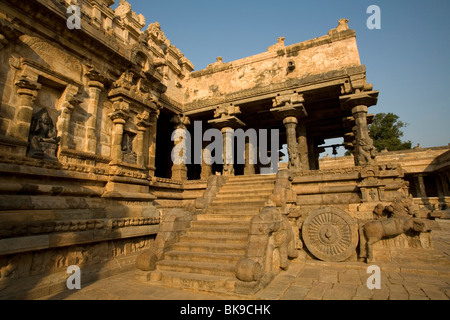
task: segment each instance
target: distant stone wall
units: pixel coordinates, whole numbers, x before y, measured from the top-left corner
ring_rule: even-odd
[[[380,164],[395,163],[401,165],[405,173],[418,173],[431,172],[449,163],[450,155],[450,146],[440,146],[442,147],[420,148],[416,148],[408,150],[397,151],[387,152],[389,151],[384,151],[377,153],[377,162]],[[335,157],[328,156],[321,159],[319,161],[321,169],[329,169],[346,167],[350,167],[354,165],[353,156]]]
[[[377,154],[377,164],[384,165],[392,163],[401,166],[404,173],[405,179],[409,185],[409,193],[414,197],[417,204],[422,208],[432,210],[447,209],[450,204],[450,192],[449,188],[450,180],[450,146],[443,146],[439,147],[422,148],[418,147],[408,150],[390,152],[384,151]],[[320,168],[326,170],[351,167],[354,163],[353,156],[345,156],[336,158],[326,157],[319,160]]]

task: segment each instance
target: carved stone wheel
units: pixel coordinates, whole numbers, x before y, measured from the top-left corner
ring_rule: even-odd
[[[346,260],[355,252],[358,241],[358,233],[357,222],[344,211],[340,209],[331,207],[325,207],[312,211],[305,220],[302,227],[302,234],[303,240],[308,250],[317,258],[324,261],[337,262]]]

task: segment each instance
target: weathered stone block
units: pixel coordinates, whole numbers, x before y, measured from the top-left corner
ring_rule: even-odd
[[[14,120],[16,109],[8,104],[4,103],[6,104],[2,104],[2,108],[0,110],[0,117],[3,118],[10,120]]]
[[[27,107],[23,106],[21,107],[20,107],[17,113],[16,119],[17,121],[21,121],[27,123],[31,121],[33,109],[31,107]]]
[[[0,255],[5,255],[12,254],[20,252],[31,251],[39,250],[49,248],[49,236],[45,235],[41,235],[37,236],[33,236],[16,238],[4,239],[0,240]]]

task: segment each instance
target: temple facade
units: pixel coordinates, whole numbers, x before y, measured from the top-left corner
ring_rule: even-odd
[[[366,79],[366,68],[360,62],[355,33],[344,18],[324,36],[286,47],[282,36],[263,53],[231,62],[224,62],[221,56],[204,70],[194,71],[194,66],[166,37],[158,21],[147,25],[145,17],[134,12],[127,1],[121,1],[115,10],[111,8],[115,0],[29,0],[0,0],[0,297],[37,297],[65,290],[66,270],[71,265],[81,265],[85,282],[134,269],[137,256],[157,263],[143,262],[141,278],[147,280],[172,279],[170,272],[181,272],[167,259],[168,241],[157,239],[167,233],[176,240],[197,220],[211,221],[220,216],[207,216],[242,204],[255,214],[241,218],[249,223],[264,213],[274,221],[290,221],[283,228],[270,231],[283,234],[292,226],[293,234],[288,248],[298,250],[304,246],[313,257],[324,260],[339,261],[356,258],[358,223],[350,219],[371,219],[376,203],[390,203],[400,196],[408,196],[414,182],[414,197],[423,197],[423,177],[420,170],[405,180],[402,166],[379,161],[367,128],[373,118],[368,109],[377,104],[378,92]],[[263,286],[262,275],[277,274],[279,267],[264,267],[260,256],[245,256],[246,247],[267,246],[269,235],[260,241],[247,231],[250,237],[243,240],[242,262],[237,256],[225,274],[236,280],[239,293],[252,292]],[[312,229],[303,234],[304,245],[300,243],[301,226],[315,224],[316,210],[332,206],[331,212],[347,222],[346,235],[336,241],[336,256],[327,248],[316,247]],[[346,168],[329,168],[319,158],[325,139],[343,138],[345,147],[353,153]],[[199,126],[201,139],[188,162],[173,162],[173,149],[187,144],[186,138],[172,139],[173,132],[178,129],[195,139]],[[211,155],[204,134],[209,129],[221,130],[223,163],[206,161]],[[446,209],[449,176],[448,156],[438,174],[442,209]],[[227,144],[239,128],[244,131],[244,163],[236,162],[236,148]],[[277,150],[270,150],[273,141],[268,133],[265,147],[259,139],[251,139],[248,129],[278,133]],[[80,9],[79,28],[68,28],[68,19],[73,16],[70,5]],[[250,152],[270,157],[271,161],[248,161]],[[283,144],[287,149],[288,163],[278,165]],[[239,187],[246,186],[251,192],[239,199]],[[274,247],[292,258],[284,243]],[[417,235],[415,240],[426,247],[425,235]],[[258,274],[249,274],[247,268],[259,266]],[[267,203],[282,213],[268,213]],[[191,273],[204,274],[213,271],[199,271],[192,266]],[[183,221],[181,230],[175,228],[177,219]],[[217,230],[218,225],[206,225],[207,230]],[[145,255],[152,246],[160,251]],[[208,239],[192,239],[191,243],[201,243]],[[202,155],[199,162],[192,158]]]

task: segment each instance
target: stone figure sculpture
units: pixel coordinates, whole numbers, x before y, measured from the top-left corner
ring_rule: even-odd
[[[246,252],[246,256],[237,263],[235,270],[236,278],[241,281],[237,285],[236,290],[247,294],[251,290],[256,291],[265,286],[281,269],[285,270],[288,269],[290,259],[298,257],[298,252],[295,245],[295,239],[292,228],[286,216],[282,215],[276,206],[265,206],[258,215],[252,218],[250,224],[249,240]],[[279,254],[274,254],[276,250]],[[278,257],[276,260],[274,256]]]
[[[31,157],[40,158],[56,159],[56,150],[60,139],[57,135],[57,132],[52,120],[49,115],[47,109],[43,108],[43,109],[36,113],[32,118],[29,136],[29,146],[28,150],[27,155]]]
[[[128,132],[124,132],[122,142],[122,146],[121,144],[123,155],[123,160],[126,162],[135,164],[137,159],[137,155],[136,154],[133,150],[133,145],[134,135]]]
[[[417,208],[414,204],[412,198],[409,196],[402,196],[395,199],[391,205],[385,206],[379,204],[375,207],[374,212],[376,219],[365,223],[360,230],[360,249],[359,258],[366,258],[366,262],[369,263],[373,261],[373,244],[384,238],[397,236],[410,231],[417,232],[424,232],[431,231],[425,220],[414,217]]]
[[[194,205],[196,209],[205,209],[208,205],[216,196],[219,191],[220,188],[225,184],[226,180],[225,176],[221,176],[213,175],[208,178],[207,183],[207,187],[202,197],[196,199]]]
[[[376,149],[373,145],[373,141],[370,139],[361,139],[358,146],[357,147],[357,159],[359,164],[368,164],[370,165],[375,163],[376,153]]]

